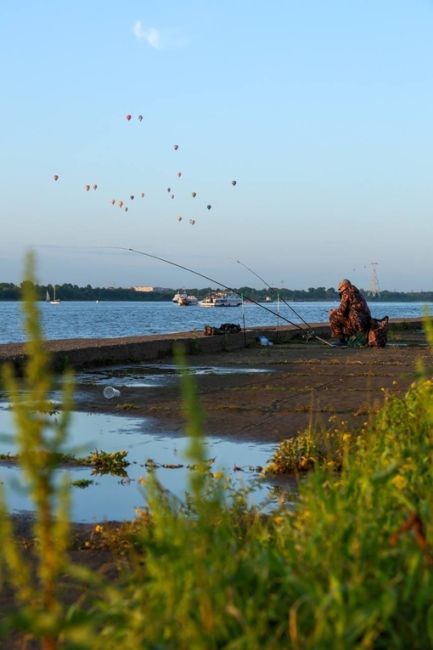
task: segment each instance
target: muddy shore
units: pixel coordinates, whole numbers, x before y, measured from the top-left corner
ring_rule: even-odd
[[[137,339],[90,341],[53,341],[46,344],[53,357],[56,353],[59,365],[64,365],[63,354],[77,369],[76,409],[89,412],[107,412],[151,418],[154,431],[184,432],[184,422],[178,381],[172,375],[172,381],[152,386],[127,385],[126,378],[134,374],[134,369],[141,373],[175,373],[170,352],[174,342],[184,342],[188,364],[194,374],[198,393],[205,415],[205,433],[259,441],[276,442],[295,435],[312,421],[318,426],[327,426],[330,417],[357,426],[382,403],[385,390],[405,390],[415,377],[417,360],[422,359],[427,366],[430,362],[430,355],[419,320],[394,323],[389,336],[389,345],[384,349],[333,348],[314,340],[302,341],[294,328],[265,331],[275,345],[262,347],[257,341],[257,331],[249,332],[246,348],[243,335],[205,337],[182,333],[174,337],[144,337]],[[119,399],[107,400],[102,396],[103,384],[98,383],[98,372],[103,372],[105,379],[114,377],[121,392]],[[0,362],[8,360],[23,362],[25,349],[18,344],[0,346]],[[86,368],[96,376],[95,381],[85,381]],[[95,350],[99,350],[99,356],[91,363]],[[73,364],[72,357],[74,350],[77,355]],[[324,334],[330,331],[322,324]],[[107,357],[113,365],[106,365]]]
[[[205,413],[205,433],[260,441],[277,442],[294,435],[306,427],[311,419],[319,426],[326,426],[330,417],[346,421],[352,425],[361,425],[372,411],[376,410],[382,403],[385,390],[401,391],[406,389],[415,377],[417,360],[422,359],[427,366],[431,359],[422,332],[407,332],[394,335],[386,349],[372,349],[330,348],[315,342],[279,344],[268,347],[254,347],[229,352],[188,356],[188,363],[192,370],[206,368],[208,373],[194,375],[199,397]],[[155,429],[182,432],[184,427],[178,383],[159,387],[124,387],[118,400],[105,400],[100,386],[82,386],[78,382],[76,408],[90,412],[111,412],[153,418]],[[222,367],[229,369],[229,374],[212,373]]]

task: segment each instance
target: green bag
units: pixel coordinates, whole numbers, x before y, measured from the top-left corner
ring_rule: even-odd
[[[358,348],[367,346],[368,342],[368,334],[361,331],[353,335],[348,339],[347,344],[350,347]]]

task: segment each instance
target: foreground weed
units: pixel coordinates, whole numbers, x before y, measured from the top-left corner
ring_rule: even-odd
[[[57,638],[64,615],[64,609],[58,594],[58,579],[66,564],[66,552],[69,535],[69,498],[66,478],[58,488],[54,479],[58,456],[62,454],[71,411],[73,385],[71,375],[66,373],[64,377],[62,402],[63,406],[55,421],[47,416],[53,409],[49,396],[53,386],[48,357],[44,350],[37,309],[32,257],[27,259],[26,279],[23,284],[23,305],[27,337],[26,350],[28,357],[22,384],[18,385],[11,368],[6,367],[3,374],[4,384],[9,395],[16,428],[16,439],[22,471],[35,507],[34,535],[36,540],[36,565],[35,572],[14,541],[11,520],[6,511],[3,491],[0,491],[0,537],[2,544],[1,564],[16,594],[17,613],[14,618],[22,627],[40,637],[43,648],[50,649],[57,647]]]

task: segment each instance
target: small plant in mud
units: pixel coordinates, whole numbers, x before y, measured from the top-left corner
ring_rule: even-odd
[[[310,428],[289,439],[282,441],[278,446],[270,462],[263,470],[263,475],[278,474],[290,474],[303,473],[313,469],[319,465],[326,465],[329,469],[341,470],[344,457],[348,452],[353,439],[353,434],[343,429],[323,430]]]
[[[130,464],[126,459],[128,452],[124,450],[112,452],[108,452],[101,450],[96,450],[90,454],[88,458],[90,463],[94,468],[92,473],[103,474],[113,474],[119,476],[127,476],[126,469]]]
[[[141,407],[133,403],[128,402],[124,402],[124,403],[116,405],[116,409],[124,411],[137,410]]]
[[[49,415],[53,415],[58,414],[60,409],[60,405],[56,402],[50,401],[48,401],[46,405],[41,405],[40,409],[45,409],[40,411],[41,412]]]
[[[71,484],[72,487],[76,487],[82,489],[89,487],[95,483],[92,479],[77,479],[79,480],[72,481]]]

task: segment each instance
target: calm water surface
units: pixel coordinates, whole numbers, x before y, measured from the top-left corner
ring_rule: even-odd
[[[185,450],[188,445],[188,438],[178,434],[155,435],[150,418],[131,418],[114,415],[73,412],[70,429],[69,444],[76,455],[86,455],[94,449],[109,451],[127,450],[130,464],[127,468],[127,477],[106,476],[93,476],[91,468],[68,468],[67,472],[72,481],[89,478],[95,482],[89,487],[84,489],[72,487],[71,519],[77,522],[92,522],[104,520],[125,520],[134,518],[135,509],[145,506],[145,496],[139,480],[147,474],[146,461],[151,459],[159,465],[168,464],[181,464],[185,466],[177,469],[157,468],[156,474],[162,485],[182,501],[185,497],[191,472],[186,467]],[[261,503],[271,497],[272,487],[270,483],[257,480],[258,475],[257,466],[264,466],[273,454],[274,445],[232,441],[209,436],[206,440],[207,457],[215,459],[211,471],[223,470],[230,475],[238,486],[255,484],[250,502]],[[32,504],[24,488],[23,480],[16,466],[0,464],[0,482],[4,484],[8,508],[15,513],[32,512]],[[1,402],[0,407],[0,452],[13,454],[16,450],[12,415],[6,402]],[[234,465],[241,467],[243,471],[233,471]],[[58,470],[59,479],[65,470]]]
[[[300,323],[299,318],[283,303],[267,303],[263,306],[276,313],[271,313],[262,307],[252,304],[234,308],[205,308],[197,306],[181,307],[171,302],[70,302],[54,305],[42,302],[39,304],[44,334],[47,339],[90,338],[107,338],[127,336],[136,336],[197,330],[201,332],[206,324],[218,326],[226,322],[244,324],[244,318],[246,327],[263,326],[274,326],[288,324],[278,317],[277,313],[295,323]],[[19,342],[24,340],[22,328],[21,306],[20,302],[0,302],[0,343]],[[380,317],[387,315],[393,318],[421,316],[426,305],[432,312],[432,304],[415,303],[372,303],[371,308],[373,316]],[[327,322],[328,309],[336,307],[337,302],[295,302],[292,307],[308,322]]]

